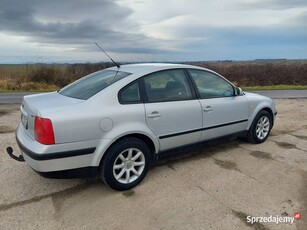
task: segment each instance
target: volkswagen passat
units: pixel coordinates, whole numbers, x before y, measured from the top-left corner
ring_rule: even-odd
[[[112,188],[118,190],[130,189],[140,183],[145,176],[151,163],[158,159],[162,152],[184,146],[231,135],[244,136],[252,143],[260,143],[266,140],[273,125],[276,112],[274,102],[269,98],[255,94],[243,92],[220,75],[208,69],[188,65],[170,64],[133,64],[110,68],[93,73],[71,84],[56,92],[25,96],[21,108],[21,121],[16,133],[16,139],[23,154],[18,157],[12,154],[12,149],[8,147],[8,152],[14,159],[24,160],[36,171],[43,175],[54,177],[67,173],[79,173],[78,175],[96,174],[100,176],[104,182]]]

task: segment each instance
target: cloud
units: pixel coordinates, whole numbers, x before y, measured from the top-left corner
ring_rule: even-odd
[[[241,3],[239,4],[242,6],[248,7],[250,9],[261,9],[280,10],[284,10],[296,8],[307,7],[307,2],[304,0],[290,0],[292,1],[284,0],[254,0],[256,1],[252,1]]]
[[[307,18],[306,14],[307,10],[307,1],[295,1],[273,0],[265,1],[261,0],[247,1],[238,0],[228,1],[224,0],[218,1],[189,1],[188,5],[186,1],[178,0],[176,3],[175,8],[185,9],[184,13],[157,21],[144,23],[143,31],[150,36],[164,39],[171,42],[170,46],[186,53],[185,59],[207,60],[214,59],[244,59],[280,57],[281,58],[306,58],[307,52]],[[148,14],[151,8],[145,7],[148,11],[144,14]],[[160,1],[155,1],[157,6]],[[166,3],[166,8],[171,7]]]
[[[93,42],[98,42],[105,50],[112,53],[112,57],[120,59],[165,61],[227,59],[247,59],[272,57],[281,58],[307,58],[307,1],[303,0],[286,1],[282,0],[255,0],[251,1],[237,0],[204,1],[200,0],[171,0],[167,1],[157,0],[136,1],[124,0],[64,0],[43,1],[39,0],[2,0],[0,11],[0,47],[3,57],[13,55],[37,55],[49,57],[53,60],[73,60],[77,59],[86,61],[97,60],[96,56],[99,51]]]
[[[102,43],[105,49],[111,49],[115,52],[134,52],[138,53],[143,51],[148,52],[145,47],[146,43],[154,44],[156,39],[147,37],[141,33],[132,32],[126,29],[136,28],[138,24],[129,21],[128,17],[133,11],[129,8],[118,5],[116,2],[107,0],[73,1],[62,1],[56,0],[42,3],[42,1],[33,0],[27,1],[15,1],[15,5],[8,1],[0,7],[0,31],[25,36],[26,41],[39,43],[49,45],[61,45],[70,46],[81,50],[85,50],[96,41]],[[136,49],[127,49],[133,44]],[[155,52],[155,48],[152,46],[151,51]],[[17,5],[19,7],[11,7]]]

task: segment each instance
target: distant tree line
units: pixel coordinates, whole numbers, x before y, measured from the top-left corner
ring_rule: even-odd
[[[60,68],[56,65],[41,65],[41,67],[33,69],[29,74],[29,80],[33,82],[44,83],[49,84],[53,84],[57,86],[62,87],[82,77],[94,72],[113,66],[113,63],[94,63],[96,64],[89,63],[84,64],[69,64],[65,65],[65,68]]]
[[[235,83],[240,86],[260,86],[283,85],[307,85],[307,61],[287,61],[273,62],[265,61],[263,62],[255,61],[253,62],[195,62],[189,63],[199,66],[203,67],[208,68],[217,72],[225,77],[229,80]]]
[[[206,62],[184,62],[184,64],[189,64],[208,68],[217,72],[238,86],[262,86],[285,85],[307,85],[307,61],[289,61],[285,60],[275,61],[267,61],[256,60],[258,61],[243,62],[228,61]],[[20,66],[18,74],[0,74],[0,79],[1,83],[0,90],[53,90],[64,86],[84,76],[96,71],[113,66],[113,63],[81,63],[79,64],[31,64],[24,66]],[[11,67],[17,70],[17,66]]]

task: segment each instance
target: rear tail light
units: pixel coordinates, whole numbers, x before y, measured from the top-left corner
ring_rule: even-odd
[[[50,145],[55,144],[54,133],[52,124],[51,120],[47,118],[43,118],[36,116],[35,117],[34,128],[35,136],[35,140],[36,140],[41,143],[46,145]]]

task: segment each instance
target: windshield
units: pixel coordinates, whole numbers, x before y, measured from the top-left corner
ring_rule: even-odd
[[[131,74],[125,72],[113,70],[103,70],[91,74],[84,77],[74,82],[63,88],[59,91],[60,94],[65,96],[74,98],[86,100],[102,90],[112,84],[121,79]]]

